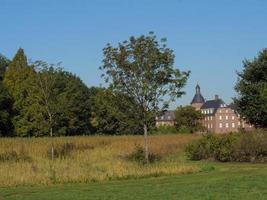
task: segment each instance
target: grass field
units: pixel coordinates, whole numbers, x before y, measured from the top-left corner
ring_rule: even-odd
[[[73,182],[77,183],[102,181],[106,180],[123,179],[163,175],[187,173],[197,172],[201,170],[197,165],[188,165],[183,156],[183,150],[186,143],[199,137],[191,135],[167,135],[163,136],[150,136],[150,152],[162,158],[161,160],[148,166],[145,166],[128,159],[129,155],[133,153],[136,145],[143,145],[143,136],[119,136],[115,137],[109,136],[73,137],[50,138],[0,138],[0,186],[38,185],[39,184],[47,185],[57,183],[68,183]],[[54,143],[56,159],[53,161],[50,160],[50,150],[52,141]]]
[[[267,164],[233,163],[221,163],[209,161],[203,161],[193,162],[186,159],[184,153],[184,148],[187,143],[200,137],[192,135],[164,135],[150,137],[150,151],[162,159],[149,165],[144,165],[127,158],[135,151],[135,147],[143,144],[143,136],[121,136],[117,137],[105,136],[77,137],[47,138],[0,138],[0,200],[15,199],[26,200],[37,199],[44,200],[75,199],[80,200],[91,199],[95,200],[100,199],[143,199],[225,199],[267,199]],[[56,149],[56,157],[55,161],[50,161],[50,149],[52,141]]]
[[[252,199],[263,200],[267,199],[267,166],[263,164],[239,164],[235,163],[228,164],[208,163],[198,162],[195,164],[208,166],[214,170],[204,172],[170,176],[165,176],[154,178],[133,179],[116,181],[107,181],[95,183],[58,184],[60,185],[46,186],[0,188],[0,200],[37,200],[92,200],[144,200],[148,199],[159,200],[172,199],[187,200],[191,200],[201,199],[206,200],[235,199],[250,200]]]

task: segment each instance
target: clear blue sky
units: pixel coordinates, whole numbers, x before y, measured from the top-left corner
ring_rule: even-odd
[[[219,94],[228,104],[235,95],[233,87],[236,80],[236,70],[241,70],[242,62],[245,58],[251,59],[261,50],[267,47],[267,0],[212,0],[208,1],[171,0],[69,0],[0,0],[0,20],[1,24],[0,37],[0,52],[11,59],[19,47],[23,47],[29,59],[34,60],[41,59],[51,63],[62,61],[65,69],[79,75],[88,86],[98,85],[103,82],[100,77],[101,72],[97,69],[101,64],[103,47],[108,43],[116,44],[127,39],[132,35],[136,36],[153,31],[160,37],[168,37],[168,46],[174,50],[176,57],[176,66],[183,70],[191,70],[192,74],[185,89],[187,94],[175,102],[172,107],[182,104],[189,104],[195,92],[194,86],[199,82],[203,96],[207,99],[213,98],[214,94]]]

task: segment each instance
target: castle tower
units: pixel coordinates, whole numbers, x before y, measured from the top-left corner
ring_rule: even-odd
[[[200,87],[197,83],[196,88],[196,92],[192,101],[191,102],[191,106],[195,107],[197,109],[195,110],[200,110],[201,106],[205,103],[205,101],[200,91]]]

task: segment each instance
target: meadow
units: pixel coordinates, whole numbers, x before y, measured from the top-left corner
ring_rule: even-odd
[[[155,177],[165,175],[173,175],[198,172],[203,170],[200,166],[187,162],[184,156],[184,147],[188,142],[199,138],[199,136],[191,135],[161,135],[156,136],[150,136],[150,145],[149,143],[150,152],[158,158],[155,162],[148,165],[143,164],[130,158],[132,153],[136,151],[136,148],[143,145],[143,136],[92,136],[70,137],[46,138],[0,138],[0,187],[4,187],[28,185],[47,185],[63,183],[82,183],[134,178],[147,177]],[[51,161],[50,151],[52,143],[55,147],[55,159]]]

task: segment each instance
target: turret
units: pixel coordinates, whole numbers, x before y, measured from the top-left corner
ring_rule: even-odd
[[[191,102],[191,106],[195,107],[197,109],[195,110],[200,110],[201,106],[205,103],[205,100],[202,95],[200,90],[200,86],[197,84],[195,89],[196,91],[196,92],[192,101]]]

